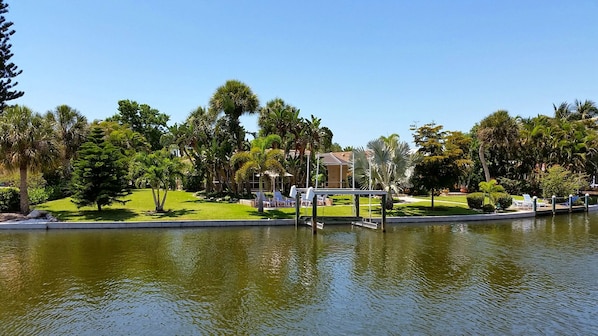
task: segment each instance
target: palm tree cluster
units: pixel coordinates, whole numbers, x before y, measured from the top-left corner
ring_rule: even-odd
[[[529,118],[513,117],[503,110],[490,114],[472,129],[471,133],[475,140],[472,146],[477,147],[479,165],[484,173],[483,179],[487,181],[495,178],[509,189],[510,193],[533,192],[539,195],[540,181],[549,167],[559,165],[574,173],[588,176],[595,175],[598,169],[598,109],[593,101],[588,100],[582,101],[576,100],[573,105],[565,103],[554,105],[553,116],[541,115]],[[478,174],[479,170],[474,170],[472,174]]]
[[[43,115],[32,111],[24,106],[13,106],[5,109],[0,116],[0,141],[1,169],[20,172],[20,189],[21,211],[26,214],[29,210],[27,179],[30,172],[40,172],[52,187],[58,186],[63,195],[72,195],[76,204],[82,206],[96,204],[98,209],[122,198],[131,185],[153,188],[156,211],[165,211],[164,203],[168,190],[183,183],[185,188],[236,194],[251,192],[251,186],[245,182],[254,174],[260,175],[260,188],[264,188],[261,179],[264,169],[282,173],[289,166],[294,178],[303,178],[309,161],[306,154],[312,155],[311,166],[316,153],[321,150],[329,150],[332,146],[332,132],[321,124],[321,120],[312,115],[310,119],[299,118],[299,110],[277,98],[260,108],[258,98],[246,84],[231,79],[216,89],[207,108],[199,107],[190,113],[185,122],[167,127],[168,116],[147,105],[128,100],[119,101],[116,115],[90,124],[80,112],[66,105],[61,105]],[[247,133],[239,120],[242,115],[260,112],[260,136],[251,143],[246,139]],[[108,177],[109,172],[120,177],[115,179]],[[192,168],[182,164],[181,159]]]

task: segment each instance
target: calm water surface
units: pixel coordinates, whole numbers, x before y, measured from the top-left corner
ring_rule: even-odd
[[[366,229],[329,226],[314,237],[308,228],[287,227],[141,230],[0,231],[0,335],[206,335],[210,334],[285,335],[380,335],[511,334],[598,335],[598,213],[479,224],[454,224],[426,226],[391,226],[386,234]]]

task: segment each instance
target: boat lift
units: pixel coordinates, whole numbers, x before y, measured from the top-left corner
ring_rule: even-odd
[[[313,234],[317,235],[317,229],[324,229],[324,222],[318,222],[318,204],[317,199],[318,195],[354,195],[355,217],[346,217],[347,221],[354,225],[374,229],[380,228],[385,233],[386,225],[386,211],[385,206],[386,202],[387,192],[382,190],[364,190],[349,188],[321,188],[317,189],[311,188],[295,188],[294,185],[291,189],[290,196],[295,198],[295,225],[298,226],[300,219],[301,196],[305,193],[305,199],[311,200],[312,210],[311,220],[307,224],[311,226]],[[359,197],[364,195],[377,196],[381,196],[381,201],[382,217],[380,223],[371,221],[371,207],[370,210],[370,219],[366,220],[360,216],[360,210]]]

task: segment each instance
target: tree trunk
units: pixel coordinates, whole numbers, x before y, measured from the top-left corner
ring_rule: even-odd
[[[19,170],[20,172],[20,209],[21,213],[25,215],[29,214],[29,201],[27,185],[27,176],[28,172],[27,167],[26,165],[21,165]]]
[[[483,168],[486,181],[487,182],[489,182],[491,179],[487,163],[485,159],[485,151],[483,143],[480,143],[479,152],[479,157]]]
[[[264,212],[263,201],[264,194],[263,192],[262,177],[263,173],[260,173],[259,181],[258,184],[259,182],[258,205],[258,211],[259,213],[263,213]]]
[[[168,189],[169,188],[165,188],[164,193],[164,194],[161,201],[158,202],[160,202],[158,207],[157,212],[165,212],[164,207],[167,195]]]
[[[434,199],[435,189],[432,189],[431,196],[431,210],[434,211]]]
[[[387,193],[387,196],[386,201],[384,207],[385,205],[386,210],[392,210],[394,206],[394,201],[392,195],[392,191],[389,190]]]
[[[206,193],[211,193],[213,190],[213,178],[214,176],[212,167],[211,166],[206,169],[205,180],[205,187]]]
[[[102,211],[101,204],[99,203],[97,203],[97,208],[98,212],[101,212]]]

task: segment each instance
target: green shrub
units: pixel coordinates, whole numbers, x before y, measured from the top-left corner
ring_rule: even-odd
[[[20,198],[18,189],[10,187],[8,188],[0,188],[0,212],[14,212],[19,211],[20,205]]]
[[[49,185],[44,188],[48,197],[47,201],[50,201],[60,199],[65,197],[70,196],[67,189],[60,185]]]
[[[495,210],[495,206],[491,204],[484,204],[482,208],[483,212],[488,213],[494,212]]]
[[[509,208],[512,204],[512,196],[507,193],[493,193],[492,197],[496,202],[498,208],[503,210]]]
[[[484,194],[480,192],[475,192],[477,193],[472,193],[467,195],[466,197],[469,208],[474,209],[482,209],[482,207],[484,200]]]
[[[44,188],[28,188],[29,200],[30,204],[33,205],[40,204],[45,202],[49,199],[49,195],[46,189]]]

